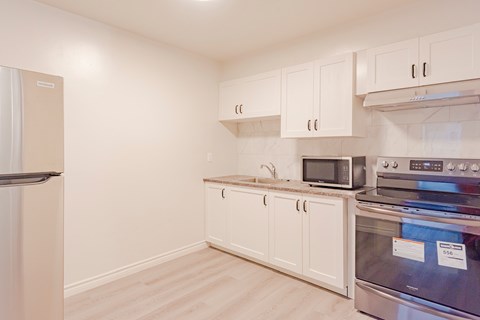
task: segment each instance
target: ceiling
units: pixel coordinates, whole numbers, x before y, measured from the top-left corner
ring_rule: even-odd
[[[114,26],[136,33],[145,37],[204,55],[219,61],[224,61],[265,48],[278,43],[286,42],[290,40],[384,11],[393,9],[414,0],[210,0],[43,0],[35,0],[40,2]]]

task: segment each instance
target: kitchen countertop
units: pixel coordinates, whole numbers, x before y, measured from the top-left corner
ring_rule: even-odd
[[[298,180],[281,180],[282,182],[272,184],[260,183],[255,183],[241,180],[255,178],[254,176],[240,175],[230,175],[232,176],[227,176],[208,178],[203,178],[204,182],[218,183],[228,185],[246,187],[250,187],[258,189],[264,189],[276,191],[298,193],[314,195],[319,195],[346,198],[354,198],[356,194],[365,190],[373,189],[373,187],[365,186],[361,188],[353,190],[318,187],[311,187]]]

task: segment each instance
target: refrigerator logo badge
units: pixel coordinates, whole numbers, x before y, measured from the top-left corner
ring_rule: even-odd
[[[46,88],[53,89],[55,88],[55,84],[53,83],[41,81],[37,81],[37,85],[38,87],[42,87]]]

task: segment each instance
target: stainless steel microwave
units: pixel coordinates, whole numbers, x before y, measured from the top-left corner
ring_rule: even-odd
[[[309,156],[302,156],[302,182],[312,186],[333,187],[337,188],[352,189],[358,188],[364,186],[366,182],[366,159],[364,156],[356,157],[347,156],[343,157],[331,157]]]

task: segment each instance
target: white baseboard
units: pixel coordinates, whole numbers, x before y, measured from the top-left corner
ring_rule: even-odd
[[[207,248],[207,244],[204,240],[178,249],[131,264],[87,279],[65,286],[64,291],[64,297],[66,298],[80,293],[97,287],[147,269],[177,258],[202,249]]]

